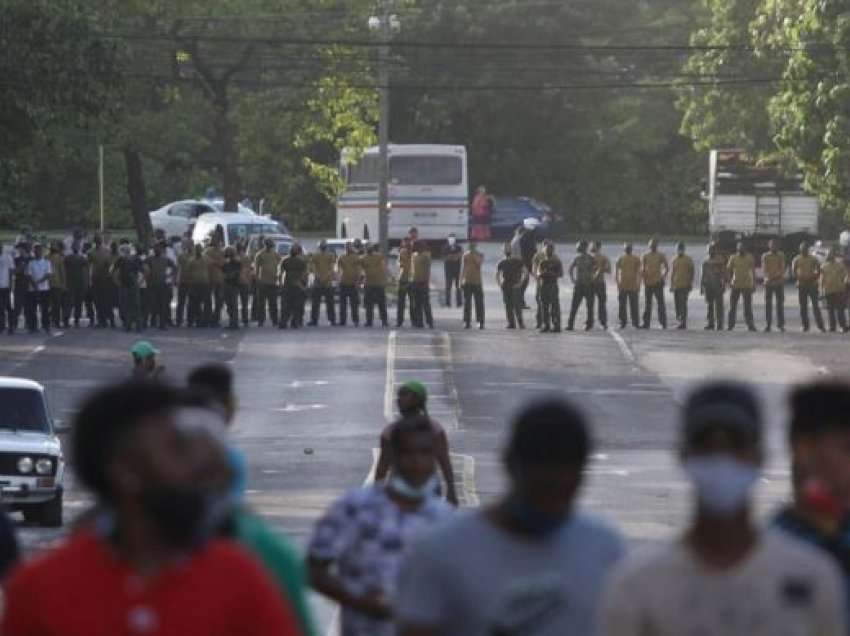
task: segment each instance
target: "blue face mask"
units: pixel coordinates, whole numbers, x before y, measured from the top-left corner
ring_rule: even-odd
[[[389,481],[388,485],[391,490],[398,495],[411,500],[422,500],[434,494],[436,490],[437,480],[436,476],[432,476],[430,479],[420,486],[414,486],[399,475],[393,475]]]
[[[507,514],[515,526],[523,533],[534,538],[545,539],[557,532],[566,522],[569,515],[554,515],[540,510],[519,498],[512,498],[507,505]]]

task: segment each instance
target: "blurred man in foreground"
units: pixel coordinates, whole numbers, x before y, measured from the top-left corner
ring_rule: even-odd
[[[227,514],[226,497],[216,486],[224,459],[208,442],[210,433],[185,424],[180,416],[181,393],[162,385],[134,381],[104,389],[85,401],[74,424],[73,453],[77,477],[96,497],[101,514],[96,522],[78,531],[66,543],[14,571],[5,586],[7,610],[1,622],[4,636],[106,636],[154,633],[161,636],[196,634],[236,635],[249,634],[301,634],[291,612],[259,566],[231,542],[213,538],[222,519]]]
[[[836,567],[814,550],[775,532],[764,532],[757,527],[752,516],[752,491],[758,480],[763,459],[762,420],[759,404],[751,391],[737,384],[713,383],[696,390],[685,404],[680,457],[696,496],[694,518],[682,537],[653,555],[628,562],[612,577],[601,612],[601,633],[605,636],[679,636],[690,634],[737,636],[841,636],[845,635],[843,591]]]

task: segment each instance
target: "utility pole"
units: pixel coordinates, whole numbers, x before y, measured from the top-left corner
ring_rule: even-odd
[[[388,0],[383,0],[380,4],[380,24],[379,35],[381,42],[378,51],[379,111],[379,181],[378,204],[379,226],[378,238],[381,251],[384,255],[388,254],[389,248],[388,228],[389,224],[389,132],[390,110],[389,79],[389,59],[390,17]]]
[[[103,233],[105,229],[105,216],[104,193],[104,146],[101,144],[99,148],[98,179],[99,183],[99,202],[100,224],[100,232]]]

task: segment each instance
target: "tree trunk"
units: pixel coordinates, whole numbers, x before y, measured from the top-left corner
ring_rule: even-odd
[[[229,103],[226,93],[218,97],[215,104],[215,130],[216,144],[218,148],[219,166],[222,179],[224,210],[234,212],[238,210],[238,203],[241,196],[241,182],[238,165],[239,150],[237,144],[237,126],[229,119]],[[222,90],[227,91],[223,86]]]
[[[132,217],[139,241],[146,243],[152,238],[153,230],[146,202],[146,191],[142,157],[139,151],[128,145],[124,150],[125,163],[127,174],[127,189]]]

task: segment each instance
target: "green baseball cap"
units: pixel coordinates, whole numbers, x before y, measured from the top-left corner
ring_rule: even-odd
[[[137,341],[132,347],[130,351],[133,356],[139,359],[145,359],[159,354],[159,351],[152,346],[152,344],[147,341]]]
[[[427,390],[423,383],[414,380],[412,381],[408,381],[401,385],[399,391],[408,391],[415,394],[421,399],[423,403],[427,401]]]

